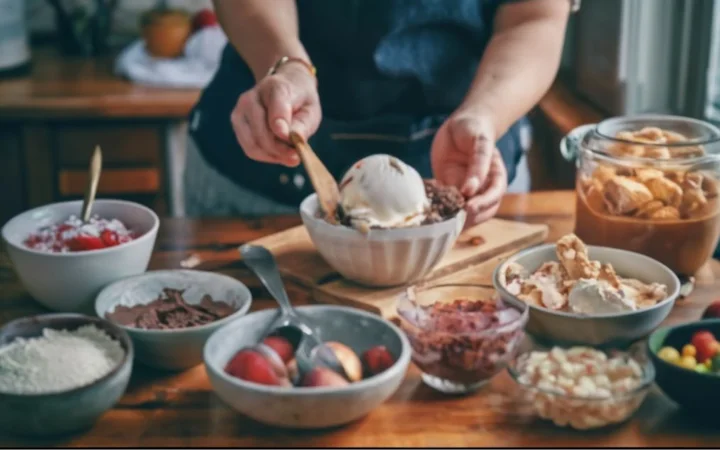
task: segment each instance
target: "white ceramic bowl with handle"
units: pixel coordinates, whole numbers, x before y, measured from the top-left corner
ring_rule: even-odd
[[[73,201],[50,204],[21,213],[6,223],[2,229],[2,236],[11,260],[21,281],[32,297],[48,308],[60,312],[92,312],[94,298],[102,288],[117,280],[144,272],[147,268],[154,245],[159,226],[158,216],[151,209],[129,201],[97,199],[94,204],[92,212],[102,218],[119,220],[138,235],[133,241],[113,247],[95,250],[64,253],[53,253],[30,249],[23,244],[28,235],[44,227],[65,221],[70,215],[81,215],[82,201]]]
[[[303,201],[300,207],[300,214],[313,243],[326,262],[345,278],[363,285],[374,287],[382,287],[403,285],[419,280],[433,269],[452,248],[463,229],[466,215],[464,211],[442,222],[412,227],[391,229],[371,229],[366,235],[348,226],[331,224],[318,215],[319,207],[316,194],[312,194]]]

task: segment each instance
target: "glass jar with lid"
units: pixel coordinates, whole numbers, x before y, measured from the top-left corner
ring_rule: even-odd
[[[614,118],[576,128],[561,142],[561,151],[567,160],[575,159],[577,167],[575,233],[588,244],[624,249],[645,254],[665,264],[679,274],[692,275],[710,258],[717,245],[720,234],[720,200],[718,196],[720,165],[720,129],[706,122],[690,118],[662,115],[640,115]]]

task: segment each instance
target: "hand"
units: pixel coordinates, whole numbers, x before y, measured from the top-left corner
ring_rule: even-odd
[[[433,141],[431,152],[431,163],[434,176],[443,184],[456,186],[466,199],[466,208],[467,215],[466,226],[476,225],[493,217],[497,211],[501,199],[507,188],[507,172],[500,154],[495,145],[495,135],[492,121],[480,114],[468,112],[456,112],[440,127]]]
[[[289,143],[289,133],[291,128],[306,139],[317,131],[322,116],[315,78],[301,64],[289,63],[282,66],[276,74],[263,78],[251,89],[241,95],[231,115],[231,122],[238,141],[246,155],[253,160],[270,163],[281,164],[292,167],[297,166],[300,160],[296,152]]]

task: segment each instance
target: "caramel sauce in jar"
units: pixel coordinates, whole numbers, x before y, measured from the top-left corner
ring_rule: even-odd
[[[672,270],[679,274],[692,275],[710,258],[717,244],[720,233],[720,211],[717,198],[710,200],[702,215],[686,219],[668,220],[655,220],[621,216],[614,216],[605,211],[593,209],[588,202],[584,193],[577,188],[575,234],[588,245],[604,246],[622,249],[644,254],[665,264]]]
[[[678,274],[694,275],[712,255],[720,237],[720,130],[712,125],[695,119],[672,116],[653,116],[649,115],[613,118],[600,123],[577,144],[577,166],[575,234],[588,245],[612,247],[644,254],[663,263]]]

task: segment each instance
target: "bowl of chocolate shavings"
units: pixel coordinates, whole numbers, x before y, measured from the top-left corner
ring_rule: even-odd
[[[108,320],[127,331],[135,347],[137,361],[148,366],[169,370],[184,370],[202,363],[203,359],[202,353],[205,342],[214,331],[226,324],[246,314],[250,307],[252,299],[250,291],[243,283],[231,277],[216,273],[192,270],[165,270],[149,272],[118,281],[108,286],[100,292],[95,301],[95,309],[98,316]]]

